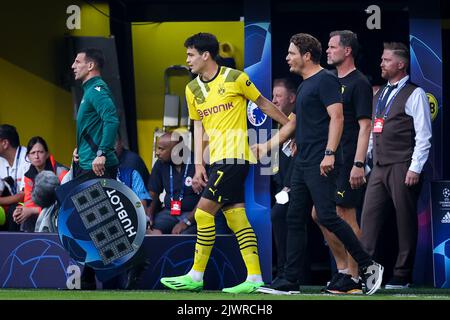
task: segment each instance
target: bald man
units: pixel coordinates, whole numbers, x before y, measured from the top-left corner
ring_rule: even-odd
[[[156,154],[158,159],[153,167],[150,178],[149,188],[152,199],[154,199],[149,210],[150,226],[148,233],[153,234],[196,234],[195,220],[192,213],[201,196],[193,191],[192,186],[192,182],[195,172],[195,166],[191,163],[190,155],[181,156],[177,151],[183,147],[182,143],[176,134],[166,133],[158,139]],[[160,208],[159,196],[165,189],[164,205],[164,209],[158,212],[158,208]]]

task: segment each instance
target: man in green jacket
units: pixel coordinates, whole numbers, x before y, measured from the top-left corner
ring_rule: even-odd
[[[117,170],[119,162],[115,152],[115,140],[118,133],[119,123],[115,105],[112,98],[112,95],[107,85],[101,78],[101,70],[104,64],[104,57],[101,50],[93,48],[88,48],[78,52],[72,67],[75,76],[75,80],[81,80],[84,93],[78,110],[77,119],[77,148],[75,148],[73,155],[73,162],[74,178],[78,179],[80,183],[93,178],[101,177],[113,179],[117,179]],[[85,265],[81,277],[81,289],[96,289],[95,276],[95,270]]]
[[[96,176],[116,179],[117,169],[119,162],[115,153],[115,139],[117,135],[119,126],[119,122],[111,93],[107,85],[102,79],[100,74],[104,63],[103,53],[99,49],[90,48],[79,51],[72,66],[76,80],[81,80],[84,94],[80,104],[77,116],[77,147],[74,151],[74,161],[78,168],[75,173],[75,177],[84,174],[92,179]]]

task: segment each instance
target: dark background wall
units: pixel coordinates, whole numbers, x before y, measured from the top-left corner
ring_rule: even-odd
[[[285,0],[272,2],[272,26],[273,74],[274,78],[286,76],[289,72],[285,59],[290,37],[297,33],[310,33],[321,42],[323,51],[321,62],[322,66],[330,68],[326,62],[326,51],[330,32],[336,30],[351,30],[357,33],[361,48],[359,57],[357,61],[357,67],[372,80],[373,84],[382,84],[379,65],[384,41],[401,41],[407,43],[409,32],[409,19],[408,6],[406,1],[377,2],[381,9],[381,30],[369,30],[366,25],[366,21],[369,16],[365,11],[369,4],[374,3],[355,1],[341,1],[337,2],[317,1],[310,1],[300,2]]]

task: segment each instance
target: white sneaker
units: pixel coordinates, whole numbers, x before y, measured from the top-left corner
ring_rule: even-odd
[[[365,286],[365,294],[370,295],[371,295],[377,291],[380,287],[382,282],[382,277],[384,269],[382,265],[379,264],[374,261],[371,262],[373,263],[366,267],[361,269],[361,275],[363,282]]]

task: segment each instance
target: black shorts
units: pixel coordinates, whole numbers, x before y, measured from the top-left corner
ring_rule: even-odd
[[[221,161],[224,163],[215,163],[211,165],[208,177],[208,182],[203,192],[202,197],[225,205],[230,204],[245,203],[245,181],[249,168],[249,164],[248,162],[236,164],[237,160],[231,158],[229,163],[234,162],[234,164],[227,164],[227,160]]]
[[[353,159],[350,161],[345,161],[339,172],[337,179],[336,204],[336,205],[347,208],[357,208],[361,205],[363,192],[363,187],[356,189],[352,189],[349,181],[350,177],[350,173],[353,167]]]

